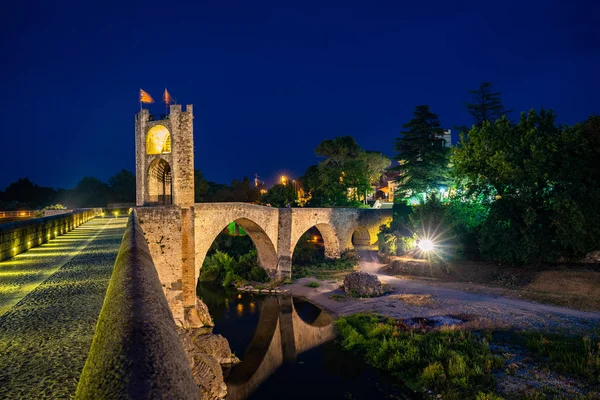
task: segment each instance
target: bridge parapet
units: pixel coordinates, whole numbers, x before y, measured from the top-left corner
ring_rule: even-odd
[[[194,381],[186,355],[177,333],[172,313],[161,288],[161,284],[135,211],[130,216],[107,291],[105,301],[99,317],[92,345],[78,384],[76,399],[107,399],[112,398],[135,399],[199,399],[200,393]]]
[[[22,221],[16,221],[0,225],[0,261],[8,259],[31,248],[39,246],[60,235],[64,234],[100,214],[103,211],[97,207],[92,209],[77,210],[70,213],[26,220]]]

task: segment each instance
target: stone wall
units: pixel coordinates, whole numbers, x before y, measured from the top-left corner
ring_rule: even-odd
[[[101,213],[101,209],[85,209],[65,214],[8,223],[0,225],[0,261],[8,259],[33,247],[36,247],[56,237],[66,233],[93,218]]]
[[[135,212],[131,214],[115,264],[90,351],[78,384],[76,399],[200,399],[200,392],[195,384],[187,357],[179,338],[169,305],[162,293],[160,280]],[[176,216],[166,209],[167,215]]]
[[[57,215],[61,215],[71,213],[75,210],[72,209],[46,209],[48,210],[43,210],[42,213],[43,217],[53,216]]]
[[[331,258],[338,258],[343,250],[353,248],[352,235],[356,231],[361,233],[359,245],[376,243],[379,226],[391,221],[391,210],[378,210],[343,208],[273,208],[244,203],[199,203],[189,207],[169,206],[136,208],[143,231],[166,297],[178,325],[186,328],[199,326],[199,320],[195,313],[197,309],[196,286],[206,254],[218,235],[233,221],[244,229],[255,244],[260,264],[270,276],[290,277],[293,266],[292,256],[299,239],[310,227],[317,227],[324,239],[325,255]]]
[[[176,321],[180,326],[184,326],[182,267],[182,208],[175,206],[164,206],[160,207],[144,207],[135,209],[148,246],[149,251],[153,261],[161,283],[163,291]]]

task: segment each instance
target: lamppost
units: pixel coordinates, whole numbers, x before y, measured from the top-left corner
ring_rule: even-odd
[[[283,175],[282,175],[280,179],[282,184],[285,185],[286,185],[287,179],[287,177]]]

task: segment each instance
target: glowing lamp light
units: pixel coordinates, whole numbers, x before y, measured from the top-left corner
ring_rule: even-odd
[[[434,249],[434,245],[432,241],[428,239],[424,239],[424,240],[419,241],[418,245],[419,249],[425,252],[428,252],[433,250]]]

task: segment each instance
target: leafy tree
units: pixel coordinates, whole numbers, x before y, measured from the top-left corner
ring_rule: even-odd
[[[358,205],[359,194],[366,194],[371,190],[371,185],[377,182],[385,170],[390,164],[390,160],[382,154],[377,152],[368,152],[362,149],[350,135],[329,140],[325,140],[316,147],[315,154],[323,159],[318,165],[310,166],[300,180],[305,191],[309,192],[310,196],[309,205],[314,206],[339,206]]]
[[[48,187],[42,187],[30,181],[26,176],[25,178],[20,178],[15,182],[11,183],[2,194],[2,199],[8,207],[2,207],[6,209],[15,208],[13,209],[22,208],[35,209],[42,208],[55,202],[57,195],[57,193],[55,189]]]
[[[269,204],[274,207],[286,207],[288,204],[293,205],[297,200],[297,194],[292,184],[275,184],[262,198],[262,204]]]
[[[67,199],[65,202],[70,208],[97,207],[104,207],[107,205],[108,201],[112,194],[112,191],[108,185],[96,178],[85,176],[69,194]]]
[[[475,125],[480,126],[485,122],[494,122],[513,111],[511,110],[505,109],[501,101],[501,92],[495,92],[492,87],[494,85],[490,82],[482,82],[478,89],[468,91],[472,96],[472,103],[464,103],[465,106],[474,119]]]
[[[395,197],[402,199],[419,194],[438,190],[440,186],[447,185],[449,181],[449,149],[445,146],[444,137],[444,131],[440,124],[437,114],[432,113],[425,104],[415,107],[414,116],[409,123],[403,125],[402,137],[396,139],[395,149],[397,153],[395,158],[400,162],[396,169],[400,172],[396,180],[400,183],[398,191]]]
[[[513,124],[505,116],[493,123],[484,122],[481,127],[474,126],[469,133],[469,140],[462,139],[461,146],[455,148],[453,156],[457,178],[461,180],[467,194],[480,195],[490,204],[490,212],[480,232],[480,247],[483,255],[491,259],[513,263],[527,263],[556,260],[559,256],[577,257],[600,247],[600,217],[597,211],[600,207],[600,173],[597,165],[600,158],[600,117],[594,116],[584,123],[573,126],[557,126],[553,112],[541,110],[539,114],[533,111],[522,114],[518,124]]]
[[[381,178],[387,168],[389,168],[391,164],[391,160],[386,156],[380,152],[364,151],[362,154],[364,161],[366,177],[366,181],[369,187],[363,188],[365,195],[364,200],[366,204],[367,193],[371,191],[373,186],[377,184]]]
[[[108,185],[113,192],[111,198],[113,201],[123,203],[132,203],[136,201],[136,175],[129,170],[123,169],[121,171],[109,178]]]
[[[194,186],[195,194],[194,192],[195,202],[202,202],[207,200],[205,200],[209,193],[209,183],[204,177],[201,171],[197,170],[194,170]]]

